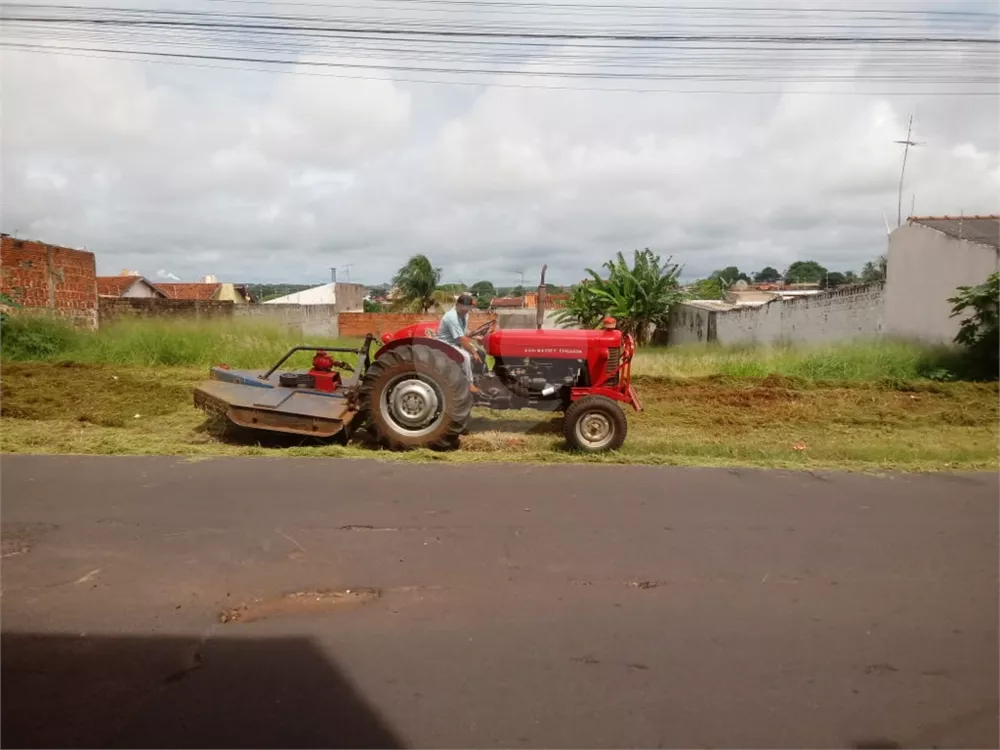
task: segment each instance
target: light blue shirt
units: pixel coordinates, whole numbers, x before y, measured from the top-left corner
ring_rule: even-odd
[[[439,325],[439,330],[436,338],[453,346],[461,348],[459,339],[466,336],[467,316],[460,316],[456,308],[452,308],[442,318]]]

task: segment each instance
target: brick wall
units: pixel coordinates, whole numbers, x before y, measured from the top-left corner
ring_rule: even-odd
[[[441,316],[433,314],[401,313],[350,313],[340,312],[339,317],[339,335],[348,338],[361,338],[370,333],[380,336],[386,332],[391,332],[422,321],[439,320]],[[470,330],[475,328],[496,317],[488,313],[475,311],[469,314],[468,326]]]
[[[95,257],[93,253],[27,240],[21,240],[5,235],[0,238],[0,290],[29,311],[44,310],[85,327],[96,328],[98,321]]]
[[[235,305],[232,301],[204,300],[181,300],[154,298],[120,298],[100,297],[99,302],[99,320],[102,325],[121,319],[176,317],[205,318],[232,317]]]

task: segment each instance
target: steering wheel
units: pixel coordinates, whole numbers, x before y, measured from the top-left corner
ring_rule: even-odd
[[[497,323],[496,319],[491,319],[467,334],[469,338],[472,338],[486,335],[493,330]]]

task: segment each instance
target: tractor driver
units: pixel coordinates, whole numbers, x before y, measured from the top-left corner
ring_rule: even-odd
[[[468,314],[475,304],[471,295],[463,294],[457,298],[455,306],[445,314],[440,322],[437,339],[457,348],[463,357],[463,368],[470,385],[471,393],[478,393],[479,389],[473,384],[472,361],[479,363],[482,361],[474,340],[467,336],[467,328]]]

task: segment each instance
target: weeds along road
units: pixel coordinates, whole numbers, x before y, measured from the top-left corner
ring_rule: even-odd
[[[222,747],[714,747],[998,746],[997,481],[995,475],[874,476],[626,467],[490,465],[444,466],[353,461],[228,458],[196,462],[171,458],[3,457],[3,746]]]

